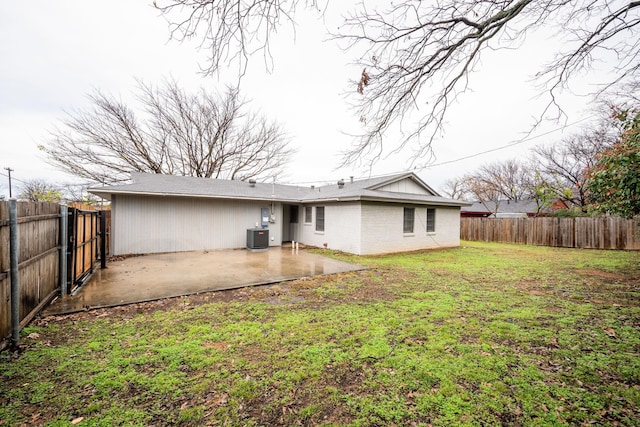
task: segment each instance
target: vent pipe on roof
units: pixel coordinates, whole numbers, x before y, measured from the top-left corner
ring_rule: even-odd
[[[343,188],[345,183],[344,184],[344,180],[340,179],[337,184],[338,184],[338,188],[341,189]]]
[[[350,183],[353,183],[354,181],[354,176],[350,176]]]
[[[315,189],[315,185],[311,185],[311,189]]]
[[[249,181],[250,187],[255,187],[256,181],[257,180],[251,179]]]

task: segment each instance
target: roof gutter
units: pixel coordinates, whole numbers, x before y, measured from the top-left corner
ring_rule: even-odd
[[[424,205],[437,206],[449,206],[454,207],[471,206],[473,203],[453,200],[449,201],[445,200],[428,200],[404,199],[369,196],[352,196],[348,197],[341,197],[339,198],[331,197],[320,199],[306,199],[299,202],[303,204],[312,204],[336,202],[363,201],[370,202],[380,202],[402,204]]]
[[[168,193],[122,191],[112,190],[107,192],[103,191],[99,189],[88,189],[89,192],[105,199],[111,200],[111,195],[147,196],[156,197],[179,197],[221,200],[272,201],[287,203],[308,204],[363,201],[372,202],[379,202],[403,204],[461,207],[466,206],[471,206],[472,203],[454,200],[433,200],[403,199],[380,196],[359,196],[361,195],[342,197],[336,198],[335,196],[325,198],[303,199],[298,199],[280,198],[267,196],[263,197],[250,197],[234,196],[214,195],[192,194]]]

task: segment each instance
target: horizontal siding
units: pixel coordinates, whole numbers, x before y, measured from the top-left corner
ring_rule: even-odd
[[[270,208],[270,202],[164,197],[135,197],[118,195],[113,202],[112,209],[113,213],[112,235],[113,254],[134,254],[241,248],[246,246],[246,230],[260,223],[261,208]],[[276,202],[275,207],[276,222],[269,225],[270,245],[280,245],[282,241],[281,233],[282,227],[282,205]]]
[[[405,205],[399,204],[368,203],[362,205],[362,254],[371,254],[406,251],[423,249],[460,246],[460,221],[459,208],[436,207],[436,233],[426,233],[426,212],[427,206],[409,206],[415,208],[414,234],[408,235],[403,234],[403,214]]]

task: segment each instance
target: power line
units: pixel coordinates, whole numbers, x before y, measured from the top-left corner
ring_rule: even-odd
[[[571,123],[535,136],[524,138],[520,140],[498,147],[466,156],[451,160],[426,166],[421,169],[423,169],[445,165],[473,158],[478,156],[497,151],[508,148],[527,142],[540,138],[564,129],[592,118],[595,117],[592,115]]]
[[[27,182],[21,179],[14,177],[16,176],[11,176],[11,180],[14,181],[20,182],[24,184],[28,183]],[[1,172],[0,171],[0,176],[9,177],[9,174],[8,174]],[[14,170],[15,169],[11,169],[12,173]],[[6,170],[10,168],[4,168]]]
[[[418,170],[423,170],[428,168],[441,166],[469,159],[493,152],[505,149],[549,135],[585,121],[592,119],[596,115],[590,115],[574,122],[561,126],[538,135],[523,138],[523,139],[509,143],[505,145],[494,148],[455,159],[418,168]],[[317,180],[313,181],[295,182],[286,183],[292,185],[319,184],[330,184],[334,182],[333,180]],[[365,178],[376,178],[389,175],[394,175],[401,172],[394,173],[377,175],[371,175]],[[364,177],[356,177],[356,179],[360,179]]]

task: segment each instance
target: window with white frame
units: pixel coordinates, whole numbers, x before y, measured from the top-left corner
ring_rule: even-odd
[[[427,208],[426,229],[427,232],[435,232],[436,222],[436,209],[434,208]]]
[[[304,217],[304,223],[309,224],[313,223],[312,222],[312,206],[305,206]]]
[[[411,208],[405,207],[404,209],[403,232],[406,234],[415,232],[414,231],[415,209],[416,208]]]
[[[324,232],[325,228],[325,208],[321,206],[317,206],[319,207],[316,207],[316,226],[315,228],[317,232]]]

